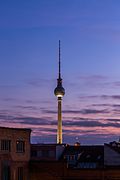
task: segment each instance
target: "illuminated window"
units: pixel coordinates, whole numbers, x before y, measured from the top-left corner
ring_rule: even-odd
[[[83,169],[88,168],[96,168],[96,163],[92,162],[81,162],[80,164],[79,162],[79,167],[81,168],[85,168]]]
[[[18,167],[18,180],[23,180],[23,167]]]
[[[11,141],[9,140],[1,140],[1,150],[5,151],[9,151],[10,153],[11,147]]]
[[[19,140],[17,141],[16,142],[16,152],[22,153],[25,152],[25,142],[20,140]]]
[[[74,161],[75,159],[75,155],[70,155],[69,158],[70,161]]]

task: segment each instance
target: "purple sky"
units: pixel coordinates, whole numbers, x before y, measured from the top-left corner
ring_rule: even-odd
[[[53,93],[56,86],[57,73],[58,69],[58,40],[61,40],[62,71],[63,83],[66,93],[63,99],[63,141],[66,143],[72,143],[79,141],[83,144],[99,144],[119,139],[120,133],[120,0],[106,0],[22,0],[18,1],[14,0],[5,0],[0,2],[0,126],[15,127],[24,127],[32,129],[32,142],[39,142],[44,143],[49,142],[56,143],[57,115],[57,100]]]

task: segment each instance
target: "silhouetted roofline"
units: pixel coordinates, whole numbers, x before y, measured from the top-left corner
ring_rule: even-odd
[[[28,128],[19,128],[7,127],[1,127],[0,125],[0,130],[3,129],[15,130],[22,131],[30,131],[31,133],[32,130]]]
[[[62,144],[52,143],[54,144],[50,143],[48,144],[44,143],[46,144],[42,143],[33,143],[30,145],[35,146],[66,146],[66,144]]]

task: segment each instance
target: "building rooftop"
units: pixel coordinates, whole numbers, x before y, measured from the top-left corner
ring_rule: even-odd
[[[88,145],[84,145],[76,146],[70,146],[72,145],[68,146],[70,145],[66,146],[66,148],[64,154],[77,154],[84,151],[87,152],[93,152],[94,151],[96,153],[100,153],[104,151],[104,146],[102,145],[90,145],[92,146]]]
[[[7,129],[12,130],[23,131],[21,130],[26,131],[30,131],[31,133],[32,130],[28,128],[16,128],[8,127],[4,127],[0,126],[0,130],[3,129]]]
[[[113,141],[115,142],[111,142],[108,144],[104,144],[113,150],[120,154],[120,142]]]
[[[85,163],[94,163],[97,165],[94,167],[103,167],[104,165],[104,146],[100,145],[88,146],[84,146],[86,145],[82,146],[81,145],[79,146],[68,146],[66,147],[64,152],[62,156],[62,159],[66,159],[68,163],[72,167],[78,167],[76,166],[80,163],[84,163],[85,166],[87,165]]]

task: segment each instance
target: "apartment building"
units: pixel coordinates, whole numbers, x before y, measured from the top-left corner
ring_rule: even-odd
[[[31,130],[29,129],[14,128],[0,127],[0,180],[28,180],[29,178],[29,171],[28,169],[30,157],[30,136]]]

